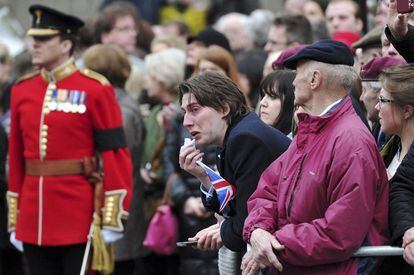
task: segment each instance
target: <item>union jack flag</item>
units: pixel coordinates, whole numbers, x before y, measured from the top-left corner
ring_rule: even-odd
[[[228,202],[234,198],[236,194],[236,188],[223,178],[221,177],[219,173],[213,170],[209,167],[200,161],[197,161],[197,165],[198,164],[205,170],[209,177],[215,191],[216,191],[219,201],[220,206],[219,207],[219,211],[220,213],[224,209]]]

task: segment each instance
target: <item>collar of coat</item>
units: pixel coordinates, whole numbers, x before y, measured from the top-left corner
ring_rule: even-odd
[[[51,71],[47,71],[44,67],[41,71],[42,78],[46,81],[55,83],[73,74],[77,69],[74,63],[74,59],[70,58],[65,62],[57,67]]]
[[[330,111],[321,116],[317,116],[311,115],[307,113],[301,113],[297,114],[299,122],[298,125],[298,134],[303,133],[319,133],[324,127],[327,123],[332,121],[339,117],[341,113],[347,112],[354,108],[352,106],[351,99],[347,96],[342,100],[341,100],[339,104],[335,105]]]

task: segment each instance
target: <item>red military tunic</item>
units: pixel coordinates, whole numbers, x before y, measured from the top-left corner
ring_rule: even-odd
[[[9,150],[10,162],[8,201],[10,210],[9,217],[9,231],[16,230],[16,238],[26,243],[48,246],[55,246],[86,243],[94,209],[94,186],[84,175],[46,176],[31,176],[25,174],[25,164],[27,160],[51,161],[56,160],[77,160],[94,155],[97,151],[96,140],[97,133],[106,134],[122,126],[122,119],[120,109],[115,99],[113,89],[104,77],[86,69],[79,71],[74,67],[72,59],[50,73],[43,71],[19,82],[13,87],[11,102],[11,129]],[[101,164],[104,175],[105,204],[103,216],[103,227],[117,231],[124,230],[120,219],[127,217],[131,197],[132,169],[129,152],[126,147],[112,148],[100,150]],[[110,135],[105,140],[117,141],[117,135]]]

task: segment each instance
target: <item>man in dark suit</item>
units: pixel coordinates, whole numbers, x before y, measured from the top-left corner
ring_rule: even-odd
[[[240,254],[246,250],[246,245],[242,238],[242,233],[244,221],[247,215],[247,200],[256,189],[259,178],[266,167],[286,150],[289,145],[290,141],[284,134],[269,126],[265,125],[255,113],[249,111],[246,106],[244,96],[233,82],[228,78],[216,73],[205,73],[181,83],[179,96],[184,117],[184,126],[187,127],[195,141],[196,146],[211,144],[217,145],[217,167],[222,177],[228,182],[235,193],[226,205],[221,198],[207,173],[197,162],[204,154],[191,145],[180,152],[180,167],[197,177],[201,182],[202,199],[205,207],[221,215],[218,223],[199,232],[192,240],[196,240],[199,249],[216,249],[225,246],[219,253],[219,261],[221,261],[222,251],[227,248]],[[240,265],[236,265],[238,270]]]

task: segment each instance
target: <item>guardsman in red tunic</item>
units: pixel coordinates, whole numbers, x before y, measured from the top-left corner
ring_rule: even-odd
[[[11,116],[9,189],[7,195],[9,210],[9,229],[14,239],[23,242],[24,251],[32,275],[42,274],[79,274],[96,203],[94,196],[95,182],[102,176],[104,193],[101,210],[102,224],[102,233],[105,240],[115,240],[122,236],[130,202],[130,193],[132,182],[132,167],[122,128],[122,119],[120,109],[115,99],[113,89],[104,77],[87,69],[79,70],[75,67],[71,55],[73,51],[76,32],[83,24],[80,19],[41,5],[32,5],[29,10],[33,17],[33,24],[27,35],[34,37],[34,47],[32,53],[32,62],[39,67],[40,71],[19,80],[12,90]],[[100,171],[98,172],[95,163],[95,156],[98,156]]]

